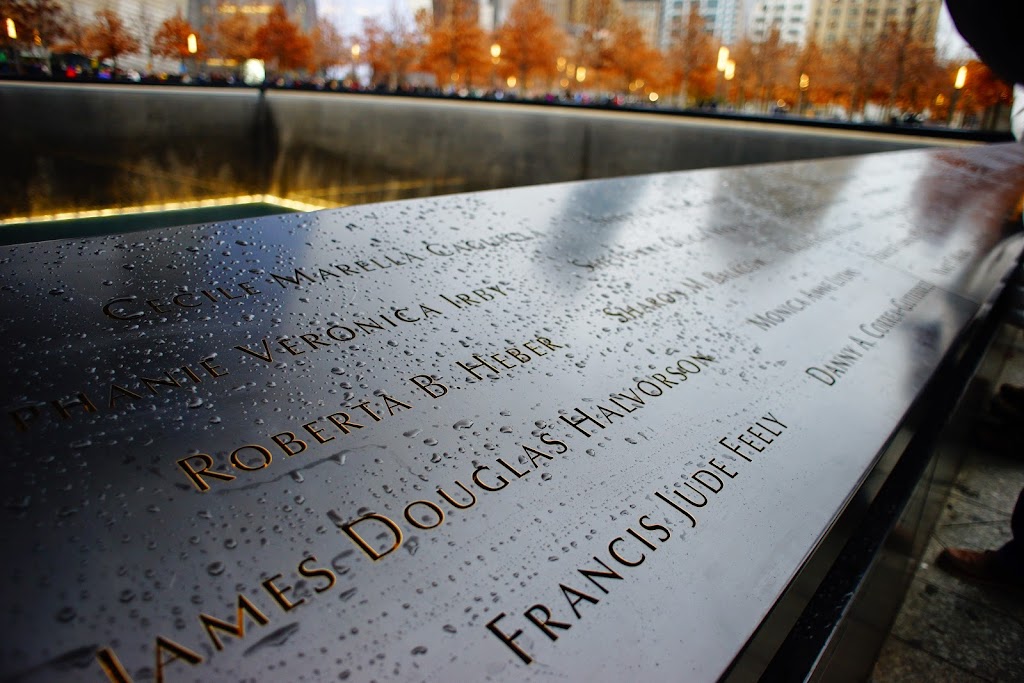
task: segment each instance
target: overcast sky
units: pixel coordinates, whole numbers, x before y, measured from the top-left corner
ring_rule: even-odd
[[[418,7],[422,5],[429,6],[431,0],[318,0],[318,12],[334,20],[337,26],[345,33],[350,33],[360,31],[363,17],[374,16],[386,16],[390,14],[391,7],[394,5],[411,18],[413,11],[412,6]]]

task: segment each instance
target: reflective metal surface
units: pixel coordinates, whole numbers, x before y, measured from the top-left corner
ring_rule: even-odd
[[[0,597],[11,628],[0,646],[0,675],[10,680],[529,680],[716,679],[727,667],[853,496],[947,350],[963,334],[1022,249],[1021,235],[1005,233],[1005,219],[1024,190],[1024,153],[1013,145],[956,151],[919,152],[526,188],[103,238],[3,248],[0,268],[4,457],[3,513],[8,569]]]

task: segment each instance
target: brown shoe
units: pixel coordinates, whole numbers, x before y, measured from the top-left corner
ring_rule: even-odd
[[[1022,581],[1014,573],[1003,566],[996,551],[992,550],[978,551],[960,548],[945,548],[938,556],[935,563],[938,567],[956,576],[972,581],[1007,587],[1020,587]]]

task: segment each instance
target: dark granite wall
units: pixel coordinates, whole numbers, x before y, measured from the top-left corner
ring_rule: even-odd
[[[562,108],[388,97],[232,89],[2,83],[0,87],[0,147],[4,152],[0,173],[0,218],[251,194],[270,194],[330,206],[455,192],[673,170],[848,155],[942,144],[936,139],[693,118]]]

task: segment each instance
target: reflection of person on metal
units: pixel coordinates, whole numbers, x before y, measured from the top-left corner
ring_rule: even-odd
[[[1024,3],[1019,0],[947,0],[947,5],[958,30],[987,65],[1002,78],[1016,85],[1012,117],[1014,132],[1021,138],[1021,121],[1024,117],[1024,54],[1020,41],[1020,27],[1024,25]],[[980,551],[958,548],[945,548],[935,561],[938,567],[967,579],[1007,586],[1024,586],[1024,490],[1021,490],[1011,518],[1012,539],[999,549]],[[1003,384],[993,403],[1006,433],[1017,434],[1020,422],[1024,415],[1024,388]]]

